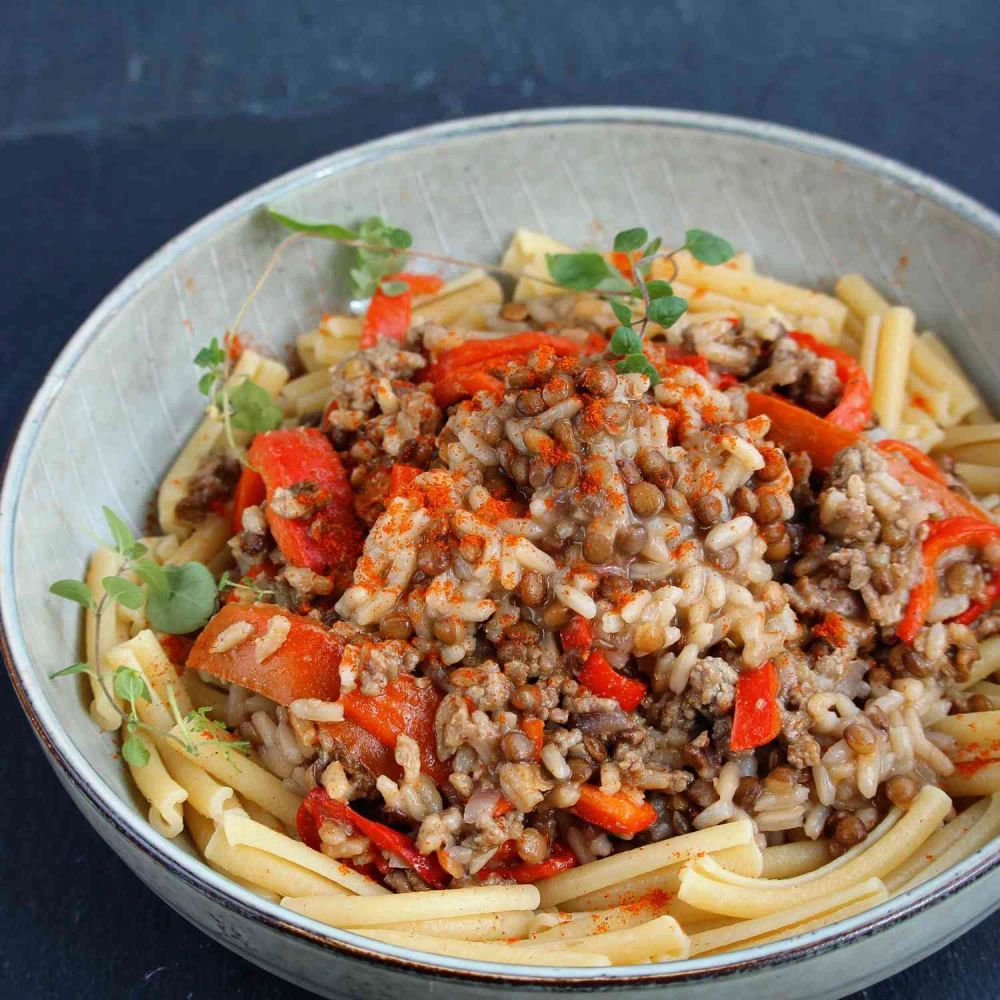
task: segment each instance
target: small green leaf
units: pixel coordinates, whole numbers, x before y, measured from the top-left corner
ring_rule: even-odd
[[[215,612],[217,601],[217,584],[210,571],[202,563],[192,562],[177,566],[163,567],[169,584],[166,592],[149,592],[146,611],[150,622],[155,629],[172,634],[186,634],[202,627]]]
[[[236,585],[231,579],[229,570],[225,570],[218,581],[217,588],[220,593],[226,589]]]
[[[662,239],[658,237],[654,239],[643,249],[642,254],[643,257],[649,257],[657,253],[662,244]]]
[[[193,360],[196,366],[206,368],[211,368],[216,367],[224,363],[225,359],[225,352],[219,343],[218,339],[213,337],[209,344],[201,349]]]
[[[207,372],[199,378],[197,385],[200,393],[206,396],[210,395],[217,380],[216,375],[212,372]]]
[[[149,690],[143,677],[139,672],[129,666],[121,665],[114,671],[113,680],[113,688],[116,695],[132,705],[141,698],[147,701],[152,700]]]
[[[146,595],[142,588],[136,584],[117,576],[106,576],[102,581],[105,591],[110,599],[131,610],[139,610],[146,599]]]
[[[656,369],[644,354],[631,354],[617,363],[616,370],[620,373],[638,373],[646,375],[650,381],[650,385],[654,386],[660,382],[660,376]]]
[[[101,507],[115,546],[119,554],[124,557],[129,557],[136,543],[135,538],[131,530],[119,516],[106,506]]]
[[[88,663],[75,663],[49,675],[50,679],[54,679],[77,674],[95,674]]]
[[[298,220],[283,214],[268,206],[267,211],[272,218],[293,231],[308,233],[340,241],[358,239],[358,233],[333,223],[309,223]]]
[[[647,314],[650,320],[659,324],[665,328],[672,326],[683,314],[688,306],[686,300],[677,296],[670,295],[650,301]]]
[[[122,756],[127,763],[136,767],[143,767],[148,764],[150,757],[149,751],[142,740],[135,736],[131,736],[123,742],[121,750]]]
[[[405,293],[409,290],[409,285],[403,281],[383,281],[379,286],[381,293],[389,297],[397,297]]]
[[[237,429],[257,433],[273,430],[279,426],[283,418],[283,410],[272,398],[268,392],[248,379],[228,392],[232,426]]]
[[[94,607],[95,603],[89,589],[86,584],[79,580],[70,579],[58,580],[49,587],[51,593],[62,598],[73,601],[89,609]]]
[[[641,337],[632,328],[623,326],[618,328],[614,333],[610,341],[609,347],[612,354],[625,355],[641,353],[643,349]]]
[[[396,249],[404,250],[410,248],[412,244],[412,237],[409,232],[401,228],[391,227],[386,234],[386,239],[390,246]]]
[[[610,300],[609,304],[614,314],[621,324],[625,326],[630,326],[632,322],[632,311],[625,303],[615,300]]]
[[[657,299],[673,295],[673,289],[669,282],[657,279],[646,283],[647,293],[651,301]]]
[[[621,274],[616,271],[612,271],[596,285],[597,291],[612,292],[632,292],[632,288],[630,284]]]
[[[147,585],[150,592],[156,592],[165,593],[169,591],[169,584],[166,572],[163,567],[149,559],[142,559],[133,566],[134,573]]]
[[[559,285],[572,290],[583,291],[593,289],[609,278],[616,277],[620,279],[620,275],[611,269],[601,254],[594,252],[547,254],[546,259],[550,276]]]
[[[708,265],[717,265],[725,263],[733,257],[734,253],[732,245],[724,239],[701,229],[691,229],[686,232],[685,241],[685,246],[697,260]]]
[[[648,233],[646,229],[640,227],[622,231],[616,234],[613,245],[616,252],[630,252],[641,248],[648,238]]]

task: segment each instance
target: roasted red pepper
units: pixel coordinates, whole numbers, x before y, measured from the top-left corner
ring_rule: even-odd
[[[843,386],[840,401],[824,418],[828,422],[849,430],[861,431],[872,423],[872,394],[868,378],[859,363],[846,352],[821,342],[808,333],[793,331],[788,334],[795,342],[819,356],[833,361],[837,375]]]
[[[964,517],[955,517],[929,523],[929,532],[922,546],[923,579],[912,589],[902,620],[896,630],[898,639],[907,644],[912,643],[918,631],[926,622],[937,593],[937,562],[942,555],[954,548],[967,545],[981,548],[1000,538],[1000,526],[976,518]]]
[[[542,862],[534,863],[525,862],[501,865],[479,873],[480,878],[496,875],[511,879],[520,884],[532,884],[577,866],[577,858],[567,849],[561,848],[556,850]],[[514,843],[508,840],[503,846]]]
[[[838,426],[780,397],[748,390],[747,395],[749,416],[766,415],[771,421],[768,437],[789,452],[803,452],[809,455],[814,468],[820,471],[828,471],[840,451],[857,443],[862,437],[857,433]],[[883,453],[889,471],[899,482],[916,487],[924,497],[938,506],[945,515],[970,517],[986,520],[986,514],[976,504],[917,470],[906,460],[890,452]]]
[[[435,398],[439,406],[448,406],[483,390],[499,396],[503,391],[503,379],[508,363],[524,361],[533,350],[547,347],[557,356],[578,356],[583,353],[599,353],[605,349],[605,341],[594,334],[585,346],[569,338],[538,332],[525,332],[499,338],[471,340],[443,354],[436,363],[426,370],[421,378],[433,382]]]
[[[384,278],[372,297],[363,322],[359,345],[362,349],[372,347],[381,339],[392,339],[402,343],[412,321],[412,301],[414,295],[433,294],[440,290],[444,281],[436,275],[398,273]],[[381,286],[389,282],[402,282],[408,286],[407,290],[395,295],[386,295]]]
[[[730,740],[730,748],[735,751],[749,750],[767,744],[777,736],[780,730],[780,711],[777,698],[779,685],[776,667],[769,661],[759,668],[741,673],[736,686],[733,722]]]
[[[690,367],[706,378],[710,375],[709,361],[702,355],[684,353],[677,347],[658,341],[650,341],[645,346],[645,354],[657,369],[661,376],[665,376],[670,366],[677,366]]]
[[[589,653],[593,642],[593,627],[589,620],[580,615],[576,615],[560,632],[560,637],[564,652],[574,651],[583,654]]]
[[[601,651],[595,651],[590,654],[578,676],[579,683],[599,697],[614,698],[625,711],[634,711],[645,696],[647,687],[642,681],[624,676],[615,671]]]
[[[585,784],[579,786],[580,798],[570,811],[583,820],[618,836],[630,837],[646,829],[656,821],[658,813],[648,802],[637,803],[621,792],[611,796],[605,793],[597,786]]]
[[[366,818],[344,803],[331,798],[323,788],[315,788],[306,795],[297,813],[297,827],[301,841],[316,849],[320,849],[319,828],[324,820],[332,820],[350,827],[358,834],[368,837],[374,846],[398,857],[408,864],[430,888],[443,889],[447,885],[448,877],[435,857],[421,854],[410,837],[383,824]]]
[[[1000,599],[1000,574],[994,572],[985,586],[984,600],[980,601],[973,601],[966,610],[948,621],[959,624],[969,624],[975,621],[983,614],[989,611]]]
[[[904,460],[919,474],[947,488],[949,484],[948,477],[935,461],[918,448],[913,445],[903,441],[892,439],[883,439],[875,445],[883,453],[898,456]]]
[[[244,465],[236,485],[233,500],[231,531],[234,535],[242,532],[242,520],[243,512],[249,507],[259,505],[264,501],[266,494],[266,489],[263,478],[257,471]]]
[[[412,738],[420,749],[422,769],[439,784],[446,782],[451,769],[439,760],[436,753],[435,715],[442,699],[433,686],[420,686],[411,675],[402,675],[379,695],[365,696],[357,689],[341,697],[346,718],[358,724],[388,747],[395,747],[398,738],[402,733]]]
[[[347,473],[327,437],[316,428],[297,428],[256,434],[249,451],[250,464],[262,475],[268,501],[267,518],[272,534],[287,562],[295,566],[305,567],[319,574],[333,576],[341,589],[349,585],[355,564],[363,545],[362,527],[353,511],[353,497]],[[293,490],[311,512],[300,518],[282,517],[274,509],[272,503],[277,489]]]

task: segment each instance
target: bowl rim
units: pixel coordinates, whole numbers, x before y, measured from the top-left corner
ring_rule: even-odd
[[[438,956],[383,944],[296,915],[233,883],[161,835],[115,793],[73,743],[46,698],[41,679],[32,674],[10,573],[0,575],[0,648],[19,701],[56,773],[117,833],[188,886],[236,914],[374,965],[387,965],[436,977],[554,989],[591,985],[656,987],[675,982],[703,982],[803,960],[866,938],[937,905],[1000,865],[1000,845],[988,845],[924,885],[840,923],[789,939],[734,951],[730,955],[651,965],[587,970],[546,967],[520,967]],[[642,107],[583,106],[536,110],[518,110],[449,121],[395,133],[321,157],[266,182],[233,199],[185,229],[136,267],[103,299],[64,346],[33,397],[7,455],[0,495],[0,563],[12,566],[14,527],[21,484],[48,407],[111,316],[195,245],[271,201],[337,172],[426,146],[504,130],[581,125],[650,125],[742,137],[846,163],[926,197],[1000,240],[1000,216],[978,201],[911,167],[853,145],[794,128],[756,120],[700,112]]]

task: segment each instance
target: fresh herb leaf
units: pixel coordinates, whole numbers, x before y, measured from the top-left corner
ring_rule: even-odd
[[[657,385],[661,379],[656,369],[644,354],[630,354],[616,364],[616,370],[620,373],[638,373],[646,375],[649,379],[651,387]]]
[[[139,610],[146,599],[146,593],[138,585],[119,576],[107,576],[101,581],[109,598],[114,601],[131,610]]]
[[[116,695],[132,705],[141,698],[147,701],[153,701],[145,680],[140,672],[129,666],[121,665],[113,673],[113,688]]]
[[[210,396],[217,380],[217,376],[212,372],[207,372],[199,378],[198,385],[199,392],[206,396]]]
[[[293,231],[307,233],[329,238],[340,241],[347,240],[355,240],[359,238],[359,234],[344,227],[331,223],[307,223],[293,218],[268,207],[267,211],[272,218]]]
[[[210,571],[202,563],[191,562],[178,566],[163,567],[167,580],[168,587],[164,592],[152,591],[148,594],[146,613],[154,628],[170,634],[186,634],[202,627],[215,612],[217,601],[217,585]]]
[[[391,297],[397,297],[405,293],[409,290],[409,285],[403,281],[383,281],[379,287],[380,291],[385,295]]]
[[[143,559],[135,563],[132,568],[136,574],[147,586],[150,592],[166,593],[169,589],[169,584],[166,572],[164,568],[150,559]]]
[[[673,290],[671,284],[662,280],[656,279],[646,283],[646,290],[649,298],[653,300],[673,295]]]
[[[201,349],[193,360],[195,365],[199,367],[211,369],[223,365],[226,359],[226,355],[224,350],[220,345],[218,339],[213,337],[209,344]]]
[[[617,300],[611,300],[609,304],[615,316],[624,326],[629,326],[632,322],[632,311],[626,304]]]
[[[71,579],[58,580],[49,587],[51,593],[62,598],[73,601],[89,609],[93,609],[95,604],[90,591],[86,584],[79,580]]]
[[[149,763],[150,755],[148,750],[142,739],[133,735],[123,742],[121,749],[122,756],[127,763],[135,767],[144,767]]]
[[[120,517],[107,507],[103,505],[102,510],[116,549],[123,558],[132,558],[145,552],[145,547],[137,542],[131,530]],[[141,552],[137,552],[137,547],[141,548]]]
[[[550,276],[558,284],[568,289],[580,291],[592,290],[608,279],[614,278],[622,280],[620,275],[610,267],[602,255],[598,253],[588,251],[579,253],[546,254],[546,260]]]
[[[691,229],[686,232],[684,247],[698,260],[707,265],[720,265],[733,258],[734,252],[732,245],[724,239],[701,229]]]
[[[250,751],[250,745],[248,741],[233,738],[228,729],[221,723],[207,716],[211,709],[208,705],[188,712],[184,719],[185,725],[181,727],[185,732],[190,731],[200,733],[217,743],[225,750],[234,750],[247,755]]]
[[[273,430],[279,426],[283,418],[281,407],[275,402],[267,391],[253,382],[247,379],[227,393],[230,410],[230,419],[234,428],[255,433]]]
[[[411,246],[412,238],[407,231],[390,225],[378,216],[365,219],[359,227],[358,239],[379,249],[357,248],[357,265],[352,269],[353,293],[357,299],[369,298],[379,286],[382,279],[400,270],[405,260],[405,254],[399,252]]]
[[[617,252],[630,252],[641,248],[648,238],[648,231],[644,228],[639,227],[618,232],[614,239],[613,249]]]
[[[615,331],[610,341],[609,348],[612,354],[624,355],[641,354],[643,350],[642,339],[636,331],[627,326],[622,326]]]
[[[643,249],[642,254],[643,257],[650,257],[655,254],[656,254],[662,245],[662,240],[660,237],[656,237]]]
[[[55,679],[60,677],[69,676],[77,674],[93,674],[94,672],[88,663],[75,663],[49,675],[50,679]]]
[[[673,295],[655,299],[650,302],[647,309],[647,314],[650,320],[659,324],[665,328],[672,326],[686,311],[687,303],[684,299]]]

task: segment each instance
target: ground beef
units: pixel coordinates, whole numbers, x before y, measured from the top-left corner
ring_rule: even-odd
[[[224,455],[214,455],[207,457],[188,481],[185,496],[178,501],[176,508],[176,517],[185,523],[195,525],[200,523],[217,506],[230,498],[240,475],[241,467],[237,459]]]
[[[781,390],[798,404],[821,415],[828,413],[840,399],[843,387],[837,374],[834,362],[798,345],[792,338],[783,337],[775,344],[767,367],[750,379],[750,384],[759,391]]]

